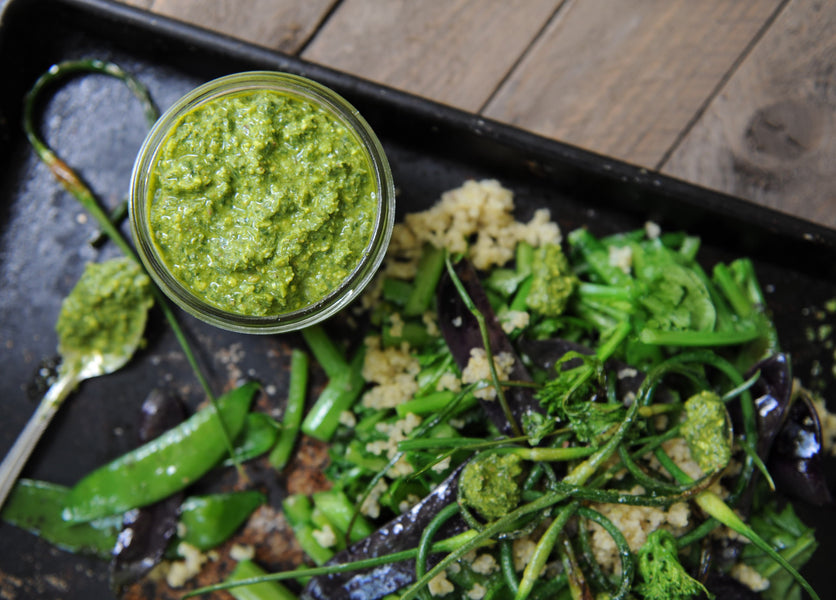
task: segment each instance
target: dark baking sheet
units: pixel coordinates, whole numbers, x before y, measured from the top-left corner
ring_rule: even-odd
[[[0,14],[0,166],[0,347],[3,377],[0,383],[0,455],[5,454],[35,407],[40,394],[34,386],[41,361],[55,355],[54,321],[60,304],[86,263],[115,253],[109,246],[96,250],[87,242],[96,228],[33,155],[19,128],[22,95],[50,64],[71,58],[92,57],[116,61],[147,84],[162,110],[192,87],[214,77],[241,70],[276,69],[306,75],[338,90],[361,111],[382,139],[398,186],[398,214],[428,206],[444,191],[470,178],[496,178],[515,192],[521,218],[546,205],[565,231],[585,223],[598,234],[636,227],[651,218],[667,230],[684,228],[703,237],[706,263],[741,255],[754,257],[786,349],[793,354],[796,376],[808,380],[816,373],[828,398],[834,390],[832,342],[810,340],[836,319],[823,307],[836,293],[836,232],[733,199],[288,57],[107,2],[70,0],[7,0]],[[193,409],[202,397],[173,339],[164,327],[151,326],[147,345],[132,363],[118,374],[85,383],[59,414],[24,471],[24,475],[70,485],[90,469],[133,447],[138,406],[153,386],[177,391]],[[126,194],[132,162],[147,130],[139,107],[121,83],[98,75],[68,80],[43,107],[43,132],[50,143],[83,175],[105,204],[113,205]],[[65,554],[8,525],[0,524],[0,597],[7,599],[40,598],[108,598],[107,569],[100,561]],[[266,392],[259,401],[262,410],[280,414],[289,349],[299,342],[295,335],[254,337],[225,333],[184,316],[181,320],[218,392],[247,377],[263,380]],[[258,515],[270,525],[244,539],[257,545],[259,559],[271,568],[286,567],[297,554],[276,516],[267,508]],[[831,591],[826,557],[836,551],[836,524],[828,511],[802,511],[819,528],[822,547],[806,571],[824,599]],[[298,460],[288,478],[250,467],[256,482],[269,492],[271,506],[277,506],[289,485],[295,491],[316,484],[319,476]],[[132,597],[164,596],[160,589],[134,587]],[[315,445],[308,454],[317,460]],[[328,325],[339,328],[338,317]]]

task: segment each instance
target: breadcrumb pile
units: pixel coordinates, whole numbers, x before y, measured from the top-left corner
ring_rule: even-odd
[[[404,343],[397,347],[382,347],[380,337],[371,336],[366,339],[366,353],[362,373],[365,380],[376,385],[370,388],[363,396],[362,403],[364,407],[376,409],[393,408],[411,399],[419,387],[415,377],[420,370],[419,361],[411,355],[408,344]]]
[[[434,206],[422,212],[408,214],[403,223],[395,225],[385,267],[385,275],[405,279],[413,279],[424,244],[429,243],[438,248],[445,248],[452,253],[466,253],[478,270],[503,265],[512,259],[518,242],[525,241],[535,247],[548,243],[560,244],[561,234],[558,225],[552,221],[548,209],[538,209],[528,223],[517,222],[513,214],[514,206],[513,193],[495,180],[470,181],[458,188],[445,192]]]
[[[477,398],[488,400],[496,400],[497,392],[491,381],[490,365],[484,348],[472,348],[468,364],[463,368],[461,381],[465,384],[480,382],[484,384],[473,392]],[[507,380],[516,360],[513,355],[507,352],[501,352],[494,356],[493,361],[497,376],[500,381]]]

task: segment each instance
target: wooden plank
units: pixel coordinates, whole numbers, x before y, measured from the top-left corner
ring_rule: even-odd
[[[782,0],[749,0],[742,2],[723,0],[573,0],[566,3],[539,40],[486,107],[484,115],[642,166],[654,167],[726,75],[779,5]]]
[[[381,83],[471,111],[477,111],[512,67],[559,5],[561,0],[423,0],[344,0],[302,54],[304,58]]]
[[[830,226],[836,226],[836,120],[836,1],[793,0],[786,7],[662,168],[664,172],[736,195]]]
[[[148,8],[153,12],[227,34],[259,45],[289,53],[296,53],[304,45],[337,0],[305,0],[301,2],[293,0],[154,0]]]

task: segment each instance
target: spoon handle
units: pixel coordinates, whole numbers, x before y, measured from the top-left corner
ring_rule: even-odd
[[[47,391],[35,412],[31,417],[0,465],[0,509],[2,507],[17,478],[40,438],[66,397],[71,393],[77,383],[75,373],[62,374]]]

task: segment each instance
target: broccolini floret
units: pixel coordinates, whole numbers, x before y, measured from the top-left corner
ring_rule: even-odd
[[[651,533],[638,553],[639,563],[639,572],[644,582],[638,586],[638,590],[646,600],[688,600],[704,593],[710,598],[714,598],[703,585],[689,575],[678,560],[676,540],[671,533],[661,528]]]

